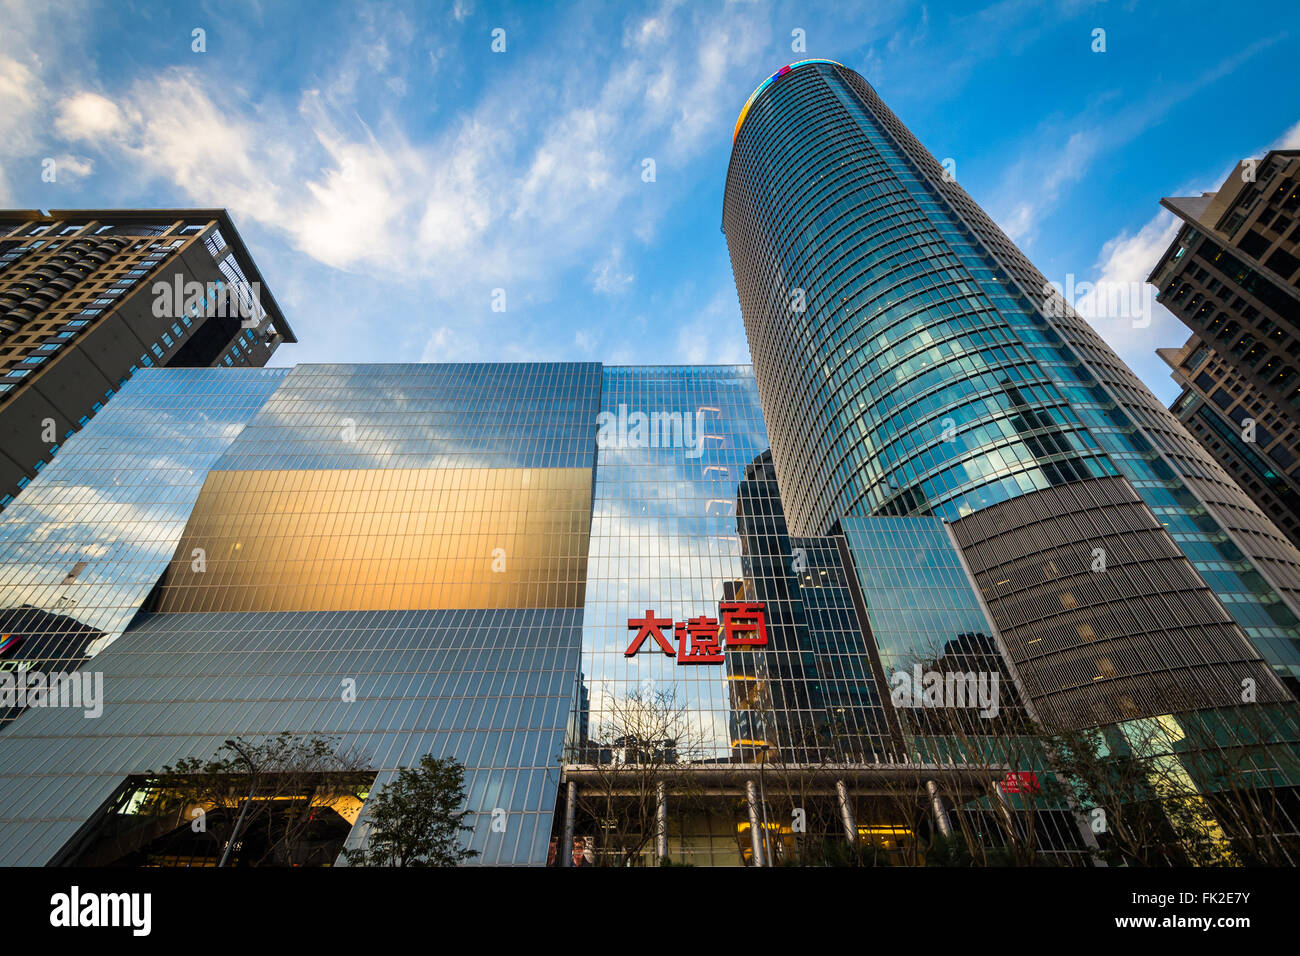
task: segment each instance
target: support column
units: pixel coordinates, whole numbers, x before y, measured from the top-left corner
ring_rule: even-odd
[[[575,821],[575,808],[577,797],[577,786],[576,781],[570,780],[567,785],[567,790],[563,834],[563,844],[560,866],[573,867],[573,852]]]
[[[751,831],[752,865],[760,867],[764,866],[763,844],[757,802],[756,786],[753,780],[746,780],[745,787]]]
[[[995,802],[1000,810],[1009,833],[1009,838],[1013,840],[1019,839],[1019,835],[1010,806],[1005,796],[1002,784],[998,781],[991,784]]]
[[[930,798],[931,808],[935,823],[941,835],[946,838],[951,838],[953,834],[951,821],[936,783],[932,780],[926,780],[926,787]]]
[[[668,832],[666,794],[666,783],[659,780],[656,785],[656,864],[663,859],[668,856]]]
[[[847,840],[856,846],[858,834],[846,784],[843,780],[837,780],[835,785],[844,833]]]

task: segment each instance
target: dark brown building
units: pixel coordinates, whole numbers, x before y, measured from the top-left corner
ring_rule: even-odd
[[[1300,209],[1300,150],[1271,151],[1261,160],[1242,160],[1217,191],[1194,197],[1166,197],[1161,204],[1184,221],[1175,239],[1147,280],[1158,288],[1158,299],[1194,332],[1182,347],[1158,350],[1183,390],[1171,409],[1294,543],[1300,544],[1300,402]]]
[[[1170,409],[1295,544],[1300,547],[1300,431],[1291,412],[1282,408],[1239,370],[1235,361],[1226,359],[1193,334],[1181,348],[1157,349],[1158,354],[1172,367],[1172,377],[1183,389]]]
[[[51,460],[65,439],[83,427],[139,368],[154,366],[264,366],[280,342],[296,340],[225,209],[194,210],[0,210],[0,510]]]

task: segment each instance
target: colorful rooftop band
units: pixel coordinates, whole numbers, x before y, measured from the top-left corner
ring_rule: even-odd
[[[836,61],[828,59],[807,59],[789,64],[784,66],[761,83],[748,98],[737,120],[733,134],[733,144],[746,117],[752,105],[765,89],[776,80],[794,69],[804,65],[815,63],[824,63],[838,66],[843,65]]]

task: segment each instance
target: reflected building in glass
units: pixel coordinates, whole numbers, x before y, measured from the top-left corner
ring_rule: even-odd
[[[244,426],[289,373],[284,369],[226,369],[219,375],[208,369],[175,369],[164,375],[142,370],[128,401],[107,406],[96,419],[96,428],[76,437],[76,453],[49,465],[49,471],[6,510],[0,524],[0,586],[3,590],[3,630],[20,639],[1,659],[11,668],[16,660],[39,661],[50,670],[71,668],[117,639],[139,611],[173,556],[210,470]]]

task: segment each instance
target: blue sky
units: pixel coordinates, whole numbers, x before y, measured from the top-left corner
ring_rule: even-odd
[[[0,205],[24,208],[226,206],[301,340],[279,351],[275,362],[599,359],[609,363],[747,362],[748,354],[720,221],[732,126],[753,86],[791,60],[828,56],[860,71],[937,157],[955,159],[957,178],[1053,281],[1141,281],[1173,234],[1158,198],[1215,189],[1237,159],[1300,141],[1295,0],[1236,7],[1194,2],[804,3],[489,3],[482,0],[334,5],[320,2],[95,3],[0,1]],[[1176,393],[1153,349],[1181,344],[1186,330],[1162,310],[1148,328],[1099,317],[1097,326],[1163,400]],[[56,159],[56,182],[42,182],[41,161]],[[192,51],[193,29],[206,30],[206,53]],[[1097,27],[1106,30],[1105,53],[1090,50]],[[492,32],[505,30],[506,52],[492,52]],[[506,290],[506,312],[491,310],[497,288]],[[645,158],[655,159],[655,182],[641,179]],[[795,29],[805,31],[806,52],[791,50]]]

